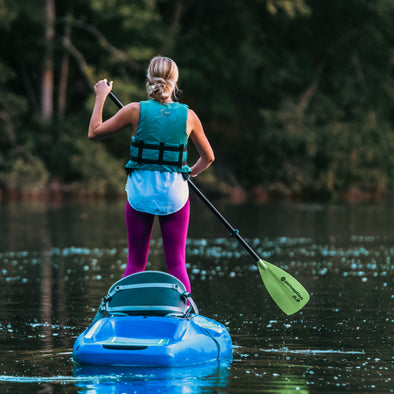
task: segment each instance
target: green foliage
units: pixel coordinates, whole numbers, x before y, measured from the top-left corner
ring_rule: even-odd
[[[4,157],[0,157],[0,184],[3,189],[14,192],[30,192],[44,188],[47,184],[50,175],[43,162],[39,157],[30,154],[26,152],[18,152],[18,154],[11,158],[9,156],[6,161]]]
[[[259,186],[277,195],[319,198],[337,198],[355,189],[376,194],[393,191],[394,113],[391,108],[394,97],[394,33],[391,27],[394,14],[394,3],[386,0],[329,0],[217,0],[132,0],[56,1],[56,19],[54,49],[54,118],[48,123],[40,119],[40,101],[44,44],[44,2],[34,0],[26,2],[0,0],[0,48],[2,55],[0,62],[0,188],[28,190],[58,182],[96,193],[123,191],[123,165],[127,159],[130,132],[126,131],[103,143],[92,143],[86,139],[87,126],[93,102],[92,86],[97,79],[106,78],[114,81],[114,91],[123,103],[144,99],[146,68],[150,58],[158,53],[173,57],[180,67],[181,98],[199,114],[217,157],[214,167],[219,175],[224,165],[244,188],[249,189]],[[57,117],[57,101],[60,91],[61,64],[68,55],[67,101],[65,118]],[[106,119],[117,110],[109,101],[105,108]],[[68,23],[71,28],[68,45],[66,34]]]
[[[8,30],[10,27],[17,14],[16,8],[13,3],[15,3],[11,0],[0,0],[0,27],[3,29]]]
[[[99,143],[91,144],[86,144],[86,141],[80,140],[78,144],[74,144],[75,153],[66,158],[70,165],[70,171],[75,174],[74,179],[78,180],[80,187],[87,192],[92,192],[102,194],[119,194],[123,191],[126,178],[125,172],[123,168],[123,163],[113,157],[108,152],[103,145]]]
[[[309,7],[304,0],[267,0],[266,5],[268,11],[273,15],[275,15],[282,10],[285,12],[288,17],[293,18],[297,17],[298,15],[302,15],[309,16],[311,11]]]

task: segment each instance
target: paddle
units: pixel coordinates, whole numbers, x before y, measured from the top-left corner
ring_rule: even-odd
[[[257,263],[258,269],[264,284],[269,294],[281,310],[288,315],[294,314],[306,305],[310,297],[306,289],[293,277],[289,273],[274,265],[261,259],[245,240],[241,237],[238,230],[233,228],[231,225],[220,213],[198,188],[188,177],[187,182],[191,188],[203,202],[225,226],[230,232],[231,236],[235,237],[246,250],[254,259]],[[124,106],[111,91],[108,96],[120,109]]]

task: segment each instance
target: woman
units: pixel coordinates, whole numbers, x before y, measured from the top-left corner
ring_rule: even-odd
[[[159,217],[165,257],[169,273],[178,278],[190,293],[190,282],[186,268],[186,242],[190,210],[188,185],[183,175],[190,174],[193,178],[209,167],[214,160],[214,154],[197,115],[185,105],[175,102],[177,89],[178,71],[176,63],[169,58],[157,56],[151,60],[147,74],[147,88],[150,100],[130,103],[121,109],[111,118],[103,122],[102,113],[105,100],[112,88],[112,82],[108,83],[105,79],[98,82],[95,86],[96,99],[90,120],[88,136],[91,140],[100,140],[115,134],[128,126],[132,127],[132,143],[130,149],[130,159],[126,166],[128,177],[126,185],[127,199],[125,211],[129,252],[127,265],[124,276],[143,271],[146,266],[153,224],[155,215]],[[189,137],[201,156],[191,168],[186,163],[187,154],[186,147]]]

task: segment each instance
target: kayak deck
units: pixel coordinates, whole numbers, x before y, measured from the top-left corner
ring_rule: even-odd
[[[105,365],[154,366],[175,366],[190,365],[214,361],[228,360],[232,358],[232,341],[227,329],[222,324],[200,315],[191,315],[188,319],[173,317],[145,316],[115,316],[102,318],[78,337],[74,345],[73,354],[74,361],[80,364]]]

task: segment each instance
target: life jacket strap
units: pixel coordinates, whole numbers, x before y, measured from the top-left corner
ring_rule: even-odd
[[[164,143],[154,144],[149,144],[142,141],[132,141],[132,147],[138,148],[138,152],[137,156],[130,155],[130,160],[134,161],[138,163],[147,164],[152,164],[169,165],[176,166],[181,168],[187,164],[187,162],[182,160],[183,158],[183,153],[187,151],[187,147],[185,147],[183,143],[178,146],[169,146]],[[144,158],[143,155],[145,149],[150,150],[155,150],[159,151],[158,158],[156,159],[152,159]],[[179,152],[178,160],[164,160],[164,151],[175,152]]]

